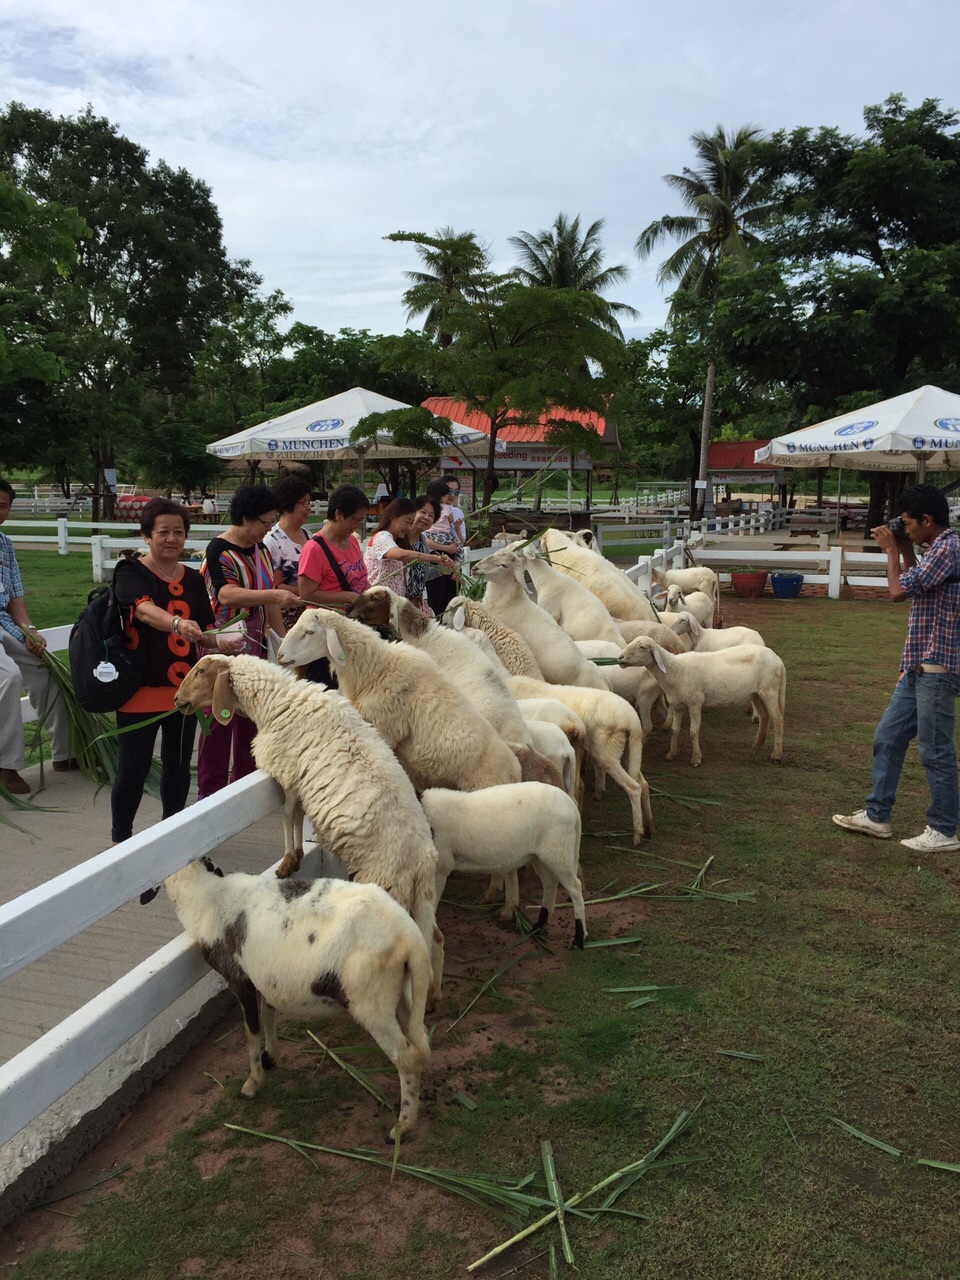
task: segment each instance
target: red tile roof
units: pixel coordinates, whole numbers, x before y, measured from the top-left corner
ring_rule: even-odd
[[[464,404],[447,397],[431,397],[422,402],[422,406],[437,416],[444,416],[463,426],[490,434],[490,420],[488,416],[475,410],[468,410]],[[505,426],[498,431],[498,439],[507,442],[528,443],[542,443],[548,431],[548,414],[544,413],[536,426]],[[607,423],[595,413],[564,410],[552,415],[563,417],[593,430],[602,437],[606,437]],[[614,434],[613,443],[617,442]]]

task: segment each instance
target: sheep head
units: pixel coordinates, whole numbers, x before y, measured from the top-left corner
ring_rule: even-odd
[[[344,615],[368,626],[393,627],[392,613],[394,601],[399,599],[388,588],[381,586],[374,586],[363,592],[346,610]]]
[[[522,587],[524,586],[524,562],[514,551],[502,550],[489,555],[475,565],[475,573],[493,582],[507,582],[513,579]]]
[[[667,592],[666,609],[667,611],[676,613],[681,611],[685,602],[681,588],[675,584],[668,587]]]
[[[659,645],[649,636],[641,635],[629,643],[618,657],[618,663],[621,668],[633,666],[640,666],[650,668],[656,667],[665,672],[666,669],[661,655],[663,651]]]
[[[679,613],[678,620],[672,628],[676,635],[690,634],[695,643],[701,634],[702,629],[699,623],[693,614],[685,610]]]
[[[216,724],[229,724],[235,713],[244,714],[239,708],[230,677],[231,666],[237,659],[220,655],[210,655],[202,658],[188,674],[176,691],[174,699],[175,706],[185,714],[196,712],[205,707],[210,707]]]
[[[287,667],[306,666],[313,661],[329,657],[338,665],[343,666],[345,659],[338,632],[342,628],[357,627],[361,624],[347,620],[334,611],[318,607],[302,614],[283,640],[277,655],[279,664]]]

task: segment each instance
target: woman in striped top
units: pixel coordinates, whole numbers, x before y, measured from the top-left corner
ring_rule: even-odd
[[[200,570],[206,584],[217,627],[222,627],[245,610],[246,653],[267,657],[267,633],[272,630],[280,637],[286,635],[281,610],[299,605],[299,596],[287,589],[273,587],[274,573],[271,558],[263,544],[264,535],[277,519],[278,499],[270,488],[248,485],[237,488],[230,506],[228,529],[208,544]],[[255,767],[251,747],[256,728],[252,721],[236,716],[229,725],[214,725],[201,741],[198,759],[198,791],[201,799],[253,771]]]

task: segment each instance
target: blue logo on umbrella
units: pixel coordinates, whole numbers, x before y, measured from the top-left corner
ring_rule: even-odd
[[[838,437],[844,437],[862,434],[877,425],[876,420],[865,420],[847,424],[840,428],[836,429],[835,434]]]
[[[942,430],[951,433],[960,433],[960,418],[954,417],[935,419],[935,425]]]
[[[279,448],[277,440],[269,440],[267,443],[267,447],[269,451],[275,451]]]
[[[307,432],[324,432],[336,430],[343,425],[343,420],[339,418],[316,420],[306,426]]]

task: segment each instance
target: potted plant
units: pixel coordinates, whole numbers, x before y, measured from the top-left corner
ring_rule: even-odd
[[[743,566],[730,569],[731,584],[736,595],[743,598],[754,598],[762,595],[766,586],[767,572],[750,566]]]
[[[794,599],[800,595],[803,582],[803,575],[795,571],[777,571],[770,575],[771,586],[776,597],[782,599]]]

